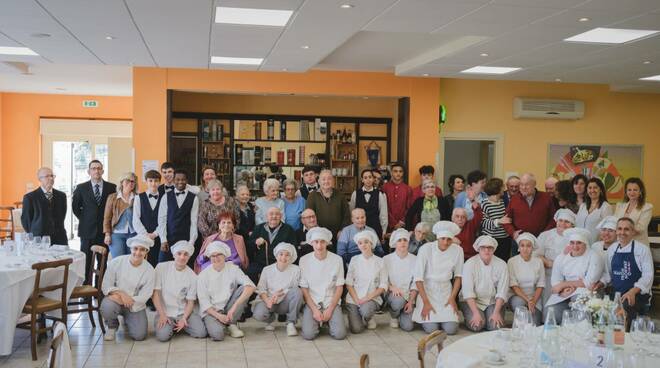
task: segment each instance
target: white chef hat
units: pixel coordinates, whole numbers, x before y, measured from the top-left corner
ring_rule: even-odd
[[[154,246],[154,241],[146,235],[142,234],[138,234],[138,235],[128,239],[126,243],[129,248],[140,247],[142,247],[148,250],[149,249]]]
[[[432,231],[434,235],[438,238],[452,238],[459,234],[461,230],[458,225],[450,221],[437,221],[433,226]]]
[[[482,235],[477,238],[473,244],[473,248],[478,252],[481,247],[492,247],[495,249],[497,248],[498,244],[496,239],[488,235]]]
[[[597,229],[601,230],[605,229],[616,230],[618,221],[617,217],[613,216],[608,216],[604,218],[603,218],[596,227]]]
[[[281,242],[274,248],[273,253],[276,257],[282,251],[288,251],[290,256],[289,264],[294,263],[297,258],[297,253],[296,249],[292,244],[284,242]]]
[[[212,254],[216,253],[220,253],[224,255],[226,257],[225,258],[230,256],[231,255],[231,251],[229,247],[226,243],[219,241],[212,241],[206,248],[204,254],[206,257],[210,258]]]
[[[578,241],[583,243],[589,246],[590,244],[589,237],[590,239],[591,234],[589,230],[582,228],[571,228],[564,231],[563,236],[569,241]]]
[[[576,218],[575,213],[568,209],[561,209],[557,210],[554,216],[554,220],[557,221],[561,219],[569,222],[574,225],[576,221]]]
[[[361,240],[365,239],[370,241],[371,245],[371,249],[373,250],[378,242],[378,237],[375,232],[371,230],[366,229],[364,230],[359,232],[354,235],[353,239],[356,244]]]
[[[332,242],[331,241],[333,236],[331,231],[323,227],[315,227],[307,231],[306,237],[306,241],[309,245],[314,240],[324,240],[328,243]]]
[[[194,247],[190,242],[185,240],[182,240],[177,242],[171,247],[171,251],[173,255],[180,251],[184,251],[188,253],[189,256],[193,256],[192,255],[194,251]]]
[[[522,241],[525,240],[530,241],[532,245],[532,249],[536,249],[538,248],[537,239],[534,235],[528,232],[525,232],[520,234],[516,240],[518,244]]]
[[[396,246],[399,240],[404,239],[406,239],[408,242],[410,238],[410,234],[406,229],[402,228],[400,228],[393,231],[390,236],[389,243],[389,247],[392,248],[396,248]]]

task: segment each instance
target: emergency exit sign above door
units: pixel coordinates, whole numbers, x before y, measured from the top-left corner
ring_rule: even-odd
[[[99,102],[96,100],[83,100],[82,105],[85,108],[96,108],[99,106]]]

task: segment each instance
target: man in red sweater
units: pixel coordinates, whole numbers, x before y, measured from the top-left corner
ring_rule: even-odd
[[[387,199],[388,217],[388,226],[387,233],[391,233],[392,231],[405,226],[405,218],[408,207],[407,205],[413,194],[412,188],[403,182],[404,168],[400,163],[392,163],[391,165],[392,179],[382,186],[382,190],[386,195]]]
[[[462,247],[464,252],[464,258],[466,261],[473,256],[477,254],[473,246],[475,240],[483,218],[483,213],[479,204],[476,200],[472,200],[472,207],[474,215],[472,219],[468,221],[467,211],[463,207],[455,208],[452,213],[452,221],[461,228],[461,232],[455,237],[454,242]]]
[[[533,174],[528,173],[521,176],[520,187],[520,193],[512,197],[507,208],[507,216],[511,219],[511,223],[503,225],[508,234],[515,240],[520,233],[527,232],[537,236],[542,232],[554,228],[556,225],[553,218],[556,210],[552,196],[548,193],[536,190],[536,180]],[[514,254],[517,253],[517,246],[514,245]]]

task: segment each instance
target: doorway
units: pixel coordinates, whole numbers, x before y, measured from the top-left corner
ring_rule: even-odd
[[[42,165],[52,168],[55,178],[55,188],[65,193],[67,197],[67,214],[65,220],[65,228],[68,234],[70,247],[79,250],[79,240],[77,236],[78,219],[73,215],[71,208],[71,200],[75,186],[90,179],[87,172],[89,162],[95,159],[101,161],[104,167],[103,179],[114,182],[125,172],[134,170],[132,146],[132,128],[130,122],[107,122],[79,120],[41,119],[42,153]]]
[[[480,136],[468,133],[450,133],[442,135],[441,140],[442,153],[440,173],[439,177],[442,178],[442,187],[444,193],[449,193],[448,181],[450,176],[454,174],[459,174],[466,177],[469,172],[478,169],[486,173],[489,178],[496,176],[501,176],[502,164],[502,137],[498,135],[486,135]]]

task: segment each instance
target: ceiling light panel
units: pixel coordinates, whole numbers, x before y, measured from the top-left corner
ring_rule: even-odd
[[[11,55],[32,56],[38,56],[38,54],[32,50],[26,47],[14,47],[0,46],[0,55]]]
[[[656,35],[660,32],[656,30],[645,30],[627,29],[607,28],[599,27],[588,31],[565,39],[564,41],[570,42],[587,43],[614,44],[620,44],[629,42]]]
[[[461,71],[461,73],[472,74],[488,74],[495,75],[508,74],[519,70],[522,68],[516,67],[505,67],[483,66],[477,66]]]
[[[215,23],[251,25],[284,27],[286,25],[293,14],[292,10],[255,9],[250,8],[220,7],[216,7]]]
[[[259,65],[263,62],[263,58],[251,58],[237,57],[233,57],[211,56],[211,64],[217,64],[240,65]]]
[[[640,78],[640,80],[647,81],[656,81],[660,82],[660,75],[656,75],[648,77]]]

